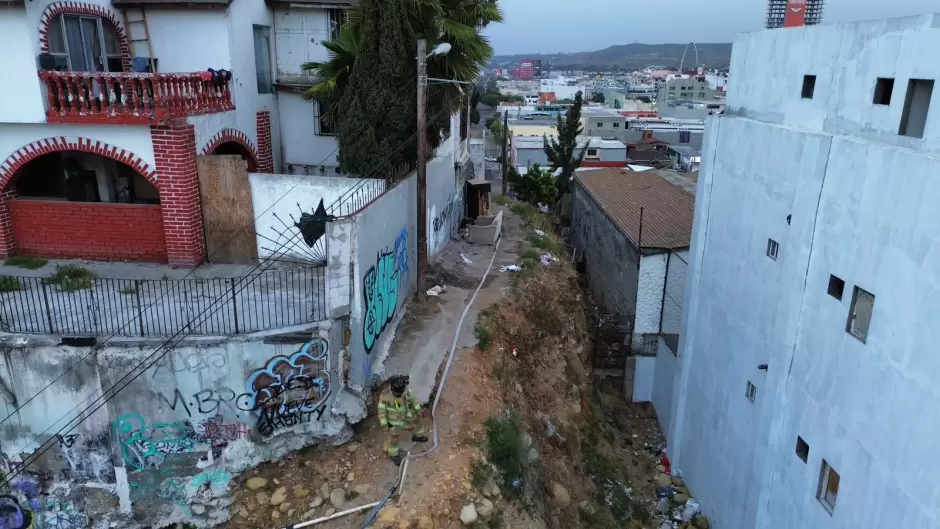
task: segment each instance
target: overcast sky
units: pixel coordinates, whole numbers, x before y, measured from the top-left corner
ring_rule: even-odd
[[[736,33],[764,28],[767,4],[766,0],[539,0],[498,0],[505,14],[506,22],[486,29],[498,54],[544,53],[590,51],[618,44],[639,43],[731,42]],[[830,23],[940,12],[940,0],[825,0],[823,22]]]

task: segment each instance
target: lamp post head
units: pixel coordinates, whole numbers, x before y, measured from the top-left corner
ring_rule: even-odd
[[[442,42],[435,47],[427,56],[430,57],[434,56],[445,55],[451,51],[452,45],[446,42]]]

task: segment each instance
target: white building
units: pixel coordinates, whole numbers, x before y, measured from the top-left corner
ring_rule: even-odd
[[[679,357],[681,368],[666,425],[669,455],[717,528],[860,528],[940,527],[939,462],[934,433],[940,429],[940,391],[936,382],[940,361],[935,351],[940,279],[940,185],[940,108],[934,80],[940,78],[940,62],[923,59],[940,47],[940,14],[895,19],[742,34],[734,44],[727,114],[710,118],[698,188]]]

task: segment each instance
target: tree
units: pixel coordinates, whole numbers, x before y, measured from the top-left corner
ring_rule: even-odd
[[[513,167],[509,171],[508,178],[511,188],[515,193],[518,200],[537,206],[554,204],[558,198],[558,188],[552,170],[541,168],[537,163],[527,169],[526,174],[520,175]]]
[[[615,98],[613,104],[613,108],[616,109],[620,109],[622,108],[622,104],[620,99],[619,98]]]
[[[428,76],[474,83],[479,76],[481,68],[493,55],[492,47],[480,31],[490,23],[502,22],[503,16],[496,0],[413,0],[401,1],[379,0],[380,5],[394,4],[396,13],[403,10],[407,20],[407,32],[398,34],[405,46],[393,46],[396,53],[408,48],[393,64],[409,63],[408,71],[415,72],[415,40],[419,34],[427,38],[429,51],[442,42],[451,43],[451,51],[445,55],[433,57],[428,60]],[[301,67],[314,75],[314,85],[303,94],[307,101],[323,101],[327,109],[325,117],[328,122],[338,123],[343,100],[353,95],[352,72],[359,59],[375,52],[362,46],[368,2],[362,1],[347,11],[347,21],[336,40],[322,43],[328,50],[328,61],[304,63]],[[467,103],[462,84],[431,84],[428,89],[428,139],[433,148],[440,143],[442,129],[449,127],[450,116]],[[390,81],[405,82],[413,88],[417,77],[397,76],[383,80],[388,93],[379,97],[386,102],[403,86],[393,86]],[[360,142],[360,138],[344,136],[340,131],[339,144]],[[416,114],[409,121],[413,132]],[[368,81],[361,77],[357,81]],[[374,85],[380,84],[372,79]]]
[[[579,90],[575,96],[574,104],[568,109],[563,120],[562,115],[558,115],[556,128],[557,134],[550,139],[543,135],[543,148],[553,169],[562,169],[557,181],[559,193],[563,194],[570,191],[570,180],[575,170],[582,162],[588,147],[587,143],[578,153],[578,136],[584,131],[581,122],[582,94]]]
[[[480,96],[479,92],[475,89],[472,94],[470,100],[469,107],[470,105],[470,122],[474,125],[479,124],[480,120],[480,114],[477,108],[480,100]]]
[[[416,65],[414,60],[407,60],[416,53],[415,39],[403,3],[378,0],[364,0],[358,4],[360,10],[358,54],[349,75],[347,91],[341,95],[336,115],[340,140],[338,163],[345,171],[365,177],[374,176],[370,173],[379,168],[389,168],[417,161],[417,143],[413,133],[416,113]]]
[[[641,96],[637,98],[640,101],[648,104],[652,102],[650,98],[647,96]]]
[[[594,92],[592,97],[592,101],[595,103],[599,103],[601,104],[605,103],[605,97],[603,93],[604,92]]]

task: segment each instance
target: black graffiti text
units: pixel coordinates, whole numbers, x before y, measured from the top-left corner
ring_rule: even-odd
[[[280,430],[298,425],[320,420],[326,408],[325,402],[313,409],[309,409],[306,402],[296,401],[298,402],[288,402],[284,407],[262,409],[259,414],[256,427],[259,433],[264,436],[269,436]]]
[[[238,410],[251,411],[250,395],[239,395],[230,388],[219,388],[217,389],[204,389],[191,395],[188,399],[181,393],[179,389],[175,389],[171,397],[160,393],[162,399],[171,410],[176,411],[179,407],[186,413],[187,417],[192,417],[194,412],[201,415],[218,413],[224,405],[236,414]]]

